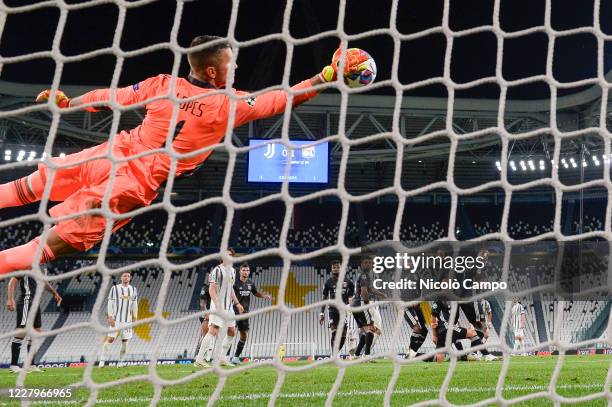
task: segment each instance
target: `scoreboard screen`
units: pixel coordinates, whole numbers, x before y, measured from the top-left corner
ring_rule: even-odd
[[[292,150],[280,143],[270,143],[270,139],[249,139],[250,148],[248,156],[248,182],[283,182],[285,178],[285,168],[288,161],[290,161],[288,176],[288,183],[328,183],[329,143],[327,142],[315,145],[313,140],[303,141],[290,141],[296,147]]]

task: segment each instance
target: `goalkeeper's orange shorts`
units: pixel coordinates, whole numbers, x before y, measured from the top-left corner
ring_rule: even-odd
[[[112,162],[105,157],[108,152],[108,142],[61,158],[52,158],[53,163],[63,166],[55,171],[50,193],[50,201],[62,201],[48,211],[53,218],[62,216],[79,214],[79,216],[59,221],[54,229],[61,239],[79,251],[89,250],[103,239],[107,220],[104,216],[96,214],[87,214],[88,210],[101,208],[106,190],[111,180]],[[116,214],[123,214],[150,204],[158,194],[145,183],[142,174],[134,170],[133,161],[117,163],[108,202],[111,211]],[[113,232],[130,222],[131,218],[115,220],[112,228]],[[113,150],[113,156],[117,158],[129,156],[124,149],[117,146]],[[38,170],[49,180],[51,170],[41,163]]]

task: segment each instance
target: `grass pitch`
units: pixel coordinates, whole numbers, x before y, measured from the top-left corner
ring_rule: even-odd
[[[383,404],[385,394],[395,370],[399,371],[390,401],[393,406],[405,405],[429,400],[438,405],[440,390],[451,367],[450,362],[440,363],[412,362],[396,366],[389,360],[379,360],[375,363],[360,363],[341,369],[332,364],[316,365],[305,363],[289,363],[275,404],[282,406],[323,406],[339,374],[343,376],[334,400],[334,406],[377,406]],[[154,395],[154,387],[145,375],[157,374],[162,381],[189,380],[180,384],[168,384],[161,390],[159,406],[201,406],[206,404],[215,391],[220,380],[224,380],[216,406],[266,406],[280,376],[274,366],[247,364],[223,379],[212,373],[204,373],[190,365],[122,367],[93,368],[91,378],[95,383],[104,385],[122,379],[130,382],[101,389],[97,395],[97,404],[108,406],[147,406]],[[592,397],[604,391],[606,378],[612,362],[612,356],[567,356],[561,360],[557,357],[513,357],[510,361],[502,393],[504,399],[514,399],[525,396],[532,397],[515,404],[521,406],[552,406],[553,402],[546,397],[556,365],[561,362],[555,389],[559,397],[576,398],[590,395],[591,399],[572,404],[586,406],[608,406],[608,399]],[[454,404],[471,404],[495,397],[497,382],[502,370],[502,362],[458,362],[450,377],[445,400]],[[83,383],[85,368],[58,368],[27,375],[25,387],[58,388]],[[44,405],[84,405],[91,394],[89,389],[74,386],[74,395],[69,401],[63,400],[46,401]],[[15,386],[16,376],[4,371],[0,375],[0,388],[7,389]],[[15,406],[20,404],[3,397],[0,405]],[[307,368],[299,372],[291,370]],[[230,374],[231,368],[223,371]]]

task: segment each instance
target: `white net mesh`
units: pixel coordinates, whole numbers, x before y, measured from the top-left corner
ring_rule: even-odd
[[[284,300],[292,262],[313,259],[325,253],[337,252],[342,255],[344,268],[348,265],[349,257],[360,250],[345,246],[349,204],[391,194],[397,196],[399,203],[393,229],[393,240],[401,240],[402,216],[407,198],[444,188],[450,193],[450,213],[446,240],[456,241],[456,217],[459,198],[497,188],[505,192],[500,232],[482,235],[478,239],[513,240],[508,232],[510,205],[514,192],[545,186],[553,187],[555,195],[555,210],[552,231],[534,236],[531,240],[553,239],[570,240],[594,237],[611,238],[612,186],[610,182],[610,160],[603,160],[603,178],[569,186],[559,181],[559,171],[553,169],[551,176],[518,185],[508,182],[509,145],[514,141],[541,135],[552,135],[554,143],[553,161],[560,163],[562,140],[596,133],[603,138],[604,155],[610,157],[610,135],[606,123],[610,84],[605,77],[603,55],[604,43],[612,39],[600,29],[600,0],[594,0],[593,26],[558,31],[551,26],[551,0],[546,1],[544,25],[514,32],[505,32],[500,25],[500,0],[494,1],[493,24],[454,32],[449,25],[450,0],[444,1],[442,26],[411,34],[402,34],[396,27],[398,0],[392,1],[389,27],[351,35],[344,31],[346,1],[340,0],[337,29],[300,39],[293,37],[289,30],[293,2],[288,0],[284,12],[281,33],[240,42],[235,36],[239,2],[233,2],[227,37],[238,54],[241,48],[277,39],[286,43],[287,53],[284,73],[280,87],[289,93],[292,55],[296,46],[332,36],[346,42],[382,34],[393,38],[391,79],[378,81],[373,87],[392,87],[396,93],[391,130],[354,140],[347,137],[347,112],[349,89],[343,86],[339,107],[339,133],[320,140],[338,143],[342,152],[337,186],[298,197],[291,196],[286,181],[278,193],[244,203],[236,202],[229,193],[238,154],[244,154],[249,148],[233,146],[230,125],[223,146],[229,156],[222,195],[178,208],[170,201],[174,177],[171,170],[162,201],[130,213],[134,216],[156,209],[167,211],[168,219],[162,239],[159,257],[116,268],[108,266],[106,255],[112,233],[112,223],[108,223],[96,262],[61,275],[42,278],[36,265],[31,275],[38,280],[54,282],[92,272],[101,273],[101,285],[90,318],[72,321],[61,328],[38,334],[32,328],[33,318],[29,318],[25,333],[41,340],[51,335],[60,335],[87,328],[99,334],[110,332],[109,328],[97,318],[103,311],[112,276],[140,267],[157,267],[164,272],[159,279],[159,295],[150,313],[139,320],[136,326],[156,325],[152,335],[159,338],[148,356],[151,361],[148,373],[103,383],[92,380],[93,364],[87,365],[82,378],[74,383],[91,391],[87,405],[96,404],[101,390],[142,380],[152,383],[155,389],[150,405],[158,405],[165,387],[189,382],[204,375],[215,374],[219,379],[208,405],[217,402],[228,378],[254,367],[249,365],[230,370],[215,367],[174,380],[162,378],[155,369],[164,340],[177,334],[176,325],[197,320],[197,314],[186,314],[174,319],[164,318],[164,305],[168,299],[173,271],[182,270],[218,258],[218,253],[183,264],[175,264],[167,257],[169,242],[177,214],[217,203],[223,204],[227,210],[226,224],[220,241],[220,254],[228,247],[233,217],[237,210],[256,207],[274,200],[282,200],[286,208],[278,245],[245,257],[247,261],[270,255],[282,257],[283,262],[277,295],[278,305],[258,309],[251,318],[269,311],[278,313],[282,328],[275,345],[286,343],[286,329],[293,315],[318,309],[323,303],[319,302],[299,307],[291,306]],[[185,2],[177,0],[170,41],[134,51],[123,51],[120,46],[127,10],[151,3],[146,1],[113,1],[119,10],[117,26],[111,47],[73,56],[63,55],[59,48],[69,13],[104,3],[100,1],[72,4],[49,1],[21,7],[10,7],[0,3],[0,27],[4,27],[7,17],[49,6],[59,8],[60,16],[51,51],[12,57],[0,57],[0,66],[43,57],[52,58],[56,67],[51,89],[58,91],[64,65],[111,52],[117,59],[110,88],[117,89],[125,59],[157,50],[168,49],[174,53],[173,76],[177,76],[181,60],[188,50],[179,44],[177,38]],[[305,254],[292,254],[286,245],[294,207],[300,203],[332,195],[342,200],[342,212],[336,244]],[[344,186],[351,147],[386,138],[395,144],[395,178],[392,186],[364,195],[351,195]],[[453,174],[459,143],[493,134],[499,134],[501,141],[501,179],[469,188],[458,188]],[[448,93],[445,128],[409,139],[402,137],[400,119],[404,92],[432,84],[443,85]],[[451,60],[455,39],[483,32],[494,34],[497,40],[497,61],[495,75],[464,83],[457,83],[451,79]],[[550,88],[549,125],[532,131],[512,133],[506,129],[507,94],[510,87],[536,82],[544,81]],[[597,77],[570,83],[561,83],[552,76],[556,39],[580,33],[592,34],[598,40]],[[434,33],[442,34],[446,40],[443,75],[403,86],[398,79],[400,45],[404,41],[415,40]],[[450,141],[446,179],[412,190],[403,189],[401,179],[405,149],[441,136]],[[593,187],[606,188],[608,196],[604,230],[567,236],[562,233],[561,208],[563,194]],[[481,130],[461,134],[452,126],[457,91],[494,83],[500,90],[497,124]],[[504,41],[539,32],[549,37],[545,74],[509,81],[502,76]],[[588,85],[601,89],[599,122],[582,129],[562,132],[557,124],[558,90]],[[567,401],[612,400],[610,389],[612,375],[608,374],[604,385],[586,396],[569,400],[558,393],[557,382],[563,363],[564,350],[582,345],[562,341],[556,329],[553,338],[545,343],[534,344],[533,349],[552,345],[561,353],[547,388],[534,387],[534,393],[512,399],[513,403],[546,397],[557,405]],[[276,354],[273,360],[265,362],[277,369],[278,375],[267,404],[274,405],[279,399],[287,373],[315,369],[322,364],[333,364],[339,367],[335,382],[326,396],[326,405],[331,405],[340,389],[348,367],[356,362],[343,361],[338,355],[323,361],[291,368],[282,363]],[[50,157],[62,114],[68,112],[50,104],[0,112],[0,119],[48,108],[53,116],[44,152]],[[2,228],[31,220],[44,222],[43,240],[52,224],[63,219],[52,219],[46,213],[51,185],[48,181],[38,213],[0,222]],[[398,348],[386,345],[386,351],[375,355],[392,360],[394,368],[384,394],[384,404],[390,404],[403,366],[408,362],[397,354]],[[505,354],[494,397],[478,401],[478,405],[508,402],[503,393],[510,362],[511,348],[500,340],[496,345]],[[447,349],[452,355],[449,368],[437,396],[420,405],[449,405],[450,384],[457,366],[457,352]],[[122,113],[143,105],[134,105],[127,108],[112,101],[111,145],[118,130]],[[292,111],[288,102],[282,121],[282,143],[290,147],[289,124]],[[115,220],[121,218],[110,211],[108,201],[111,190],[107,188],[103,207],[90,212]],[[172,151],[170,136],[165,147],[141,155],[163,152],[171,157],[173,168],[182,156]],[[184,101],[174,97],[174,82],[169,97],[174,102],[174,116],[169,135],[174,133],[179,103]],[[391,343],[397,343],[401,336],[398,319],[395,328],[386,332]],[[108,155],[113,164],[109,185],[114,183],[116,165],[126,159]],[[510,311],[507,304],[499,337],[504,337]],[[1,164],[2,171],[20,168],[28,163]],[[38,290],[31,306],[35,310],[41,302],[42,291]],[[609,329],[606,337],[587,342],[611,344]],[[332,302],[344,313],[347,309],[338,297]],[[16,379],[17,386],[25,384],[26,376],[23,372]],[[231,98],[234,108],[237,99],[231,92],[219,91]],[[234,122],[236,110],[232,108],[229,121]],[[14,331],[2,334],[2,339],[14,336]],[[53,169],[55,165],[47,158],[44,162]],[[211,146],[190,156],[219,147]]]

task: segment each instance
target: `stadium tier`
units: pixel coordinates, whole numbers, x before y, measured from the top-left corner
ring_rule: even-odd
[[[341,204],[333,202],[324,202],[319,204],[302,205],[293,215],[286,242],[287,246],[294,250],[327,247],[337,242],[339,228],[338,217],[341,211]],[[229,240],[231,246],[242,248],[247,251],[278,246],[286,206],[281,202],[275,202],[253,210],[239,211],[234,215]],[[397,203],[391,200],[378,202],[352,205],[347,222],[345,237],[346,244],[352,246],[392,239]],[[219,239],[221,232],[216,226],[225,224],[226,212],[209,206],[178,215],[170,236],[169,249],[214,247],[213,243]],[[404,241],[431,241],[444,238],[447,234],[447,220],[440,220],[438,213],[448,213],[448,205],[443,202],[433,206],[416,203],[406,203],[399,238]],[[112,248],[159,248],[167,224],[167,214],[163,211],[155,211],[138,216],[129,224],[112,235],[109,244]],[[553,224],[550,214],[551,203],[534,204],[518,202],[512,205],[508,228],[509,235],[516,239],[524,239],[552,231]],[[458,215],[456,222],[456,235],[462,240],[499,232],[502,206],[468,203]],[[604,219],[605,202],[600,199],[587,200],[588,208],[580,215],[578,206],[569,201],[565,203],[561,223],[566,234],[576,234],[579,230],[583,232],[602,231]],[[42,223],[28,221],[4,227],[0,236],[0,249],[11,247],[16,243],[24,243],[42,231]],[[14,209],[5,214],[0,214],[0,221],[30,214],[27,210]]]

